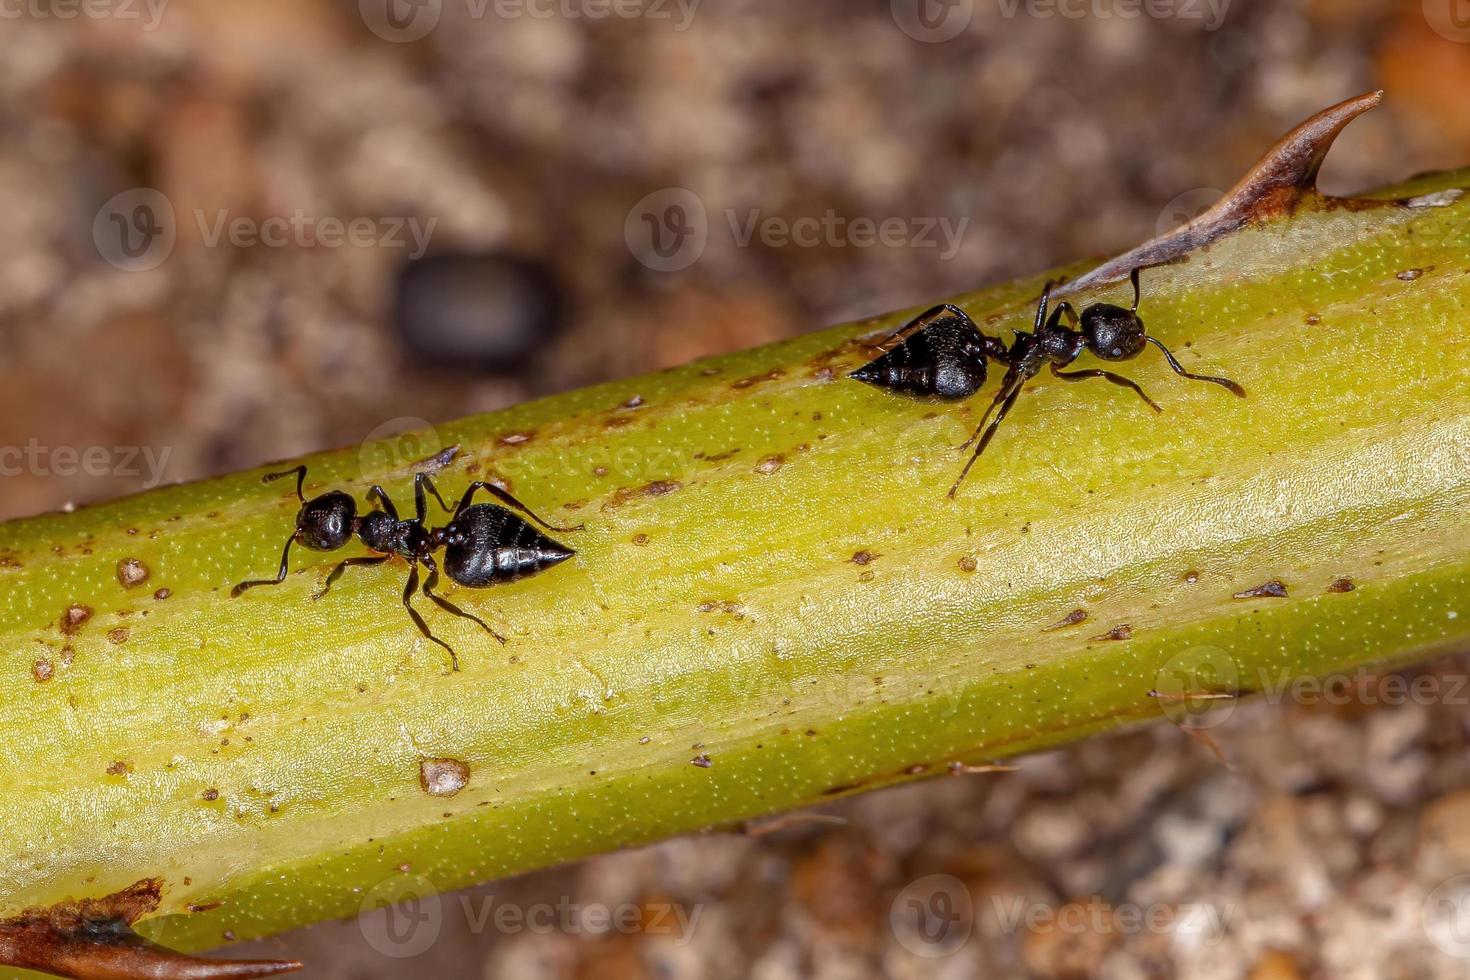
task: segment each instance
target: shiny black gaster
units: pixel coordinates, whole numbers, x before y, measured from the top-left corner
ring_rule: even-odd
[[[348,567],[380,565],[397,554],[409,563],[409,575],[401,602],[422,634],[448,652],[455,671],[459,662],[453,649],[433,635],[410,600],[420,588],[419,566],[428,571],[420,591],[441,609],[476,622],[502,644],[506,639],[477,617],[436,593],[440,572],[432,553],[444,547],[444,573],[454,582],[469,587],[483,587],[530,576],[570,558],[575,552],[537,531],[508,507],[471,503],[476,492],[483,490],[551,531],[581,530],[549,526],[504,489],[480,480],[471,484],[454,510],[449,524],[441,528],[427,528],[426,494],[433,496],[444,510],[450,510],[428,476],[420,472],[415,478],[415,517],[401,520],[391,499],[380,486],[372,486],[367,497],[382,506],[358,517],[354,498],[338,490],[307,500],[302,493],[307,470],[304,465],[263,477],[264,483],[294,474],[300,507],[294,531],[286,543],[276,578],[241,582],[231,592],[232,598],[255,586],[280,584],[287,576],[290,548],[294,542],[315,551],[333,551],[348,544],[354,534],[374,554],[346,559],[337,564],[313,598],[321,599]]]
[[[908,335],[892,349],[848,375],[854,379],[895,392],[914,396],[956,400],[972,396],[984,383],[987,376],[986,358],[1003,354],[1004,348],[995,340],[984,336],[965,312],[951,305],[942,305],[927,311],[899,332]]]
[[[952,497],[1015,403],[1025,383],[1047,366],[1055,377],[1072,382],[1095,377],[1132,390],[1155,412],[1162,410],[1134,381],[1105,370],[1061,371],[1087,351],[1104,361],[1126,361],[1139,355],[1149,343],[1159,348],[1173,371],[1186,378],[1214,383],[1244,398],[1246,392],[1231,379],[1193,374],[1185,370],[1169,349],[1150,335],[1137,311],[1141,294],[1138,268],[1129,275],[1135,295],[1130,309],[1106,303],[1089,305],[1080,316],[1067,301],[1050,308],[1051,283],[1047,283],[1038,306],[1032,331],[1018,330],[1010,347],[982,333],[967,314],[951,304],[932,308],[894,334],[898,344],[848,376],[898,394],[954,400],[972,396],[985,382],[987,359],[1005,365],[1007,371],[1000,388],[971,438],[960,449],[977,446],[948,493]]]

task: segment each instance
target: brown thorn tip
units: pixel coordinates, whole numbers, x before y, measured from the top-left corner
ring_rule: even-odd
[[[302,968],[297,961],[240,961],[205,959],[174,951],[145,939],[132,930],[132,922],[158,909],[163,884],[155,879],[145,879],[103,898],[87,898],[29,910],[0,922],[0,964],[81,980],[231,980],[273,976]]]
[[[1380,104],[1385,92],[1378,90],[1347,99],[1312,116],[1283,137],[1257,161],[1248,173],[1209,210],[1183,225],[1106,262],[1054,291],[1053,296],[1062,296],[1123,279],[1134,269],[1167,264],[1236,230],[1248,222],[1291,206],[1304,197],[1317,194],[1316,179],[1325,157],[1339,134],[1352,120]]]

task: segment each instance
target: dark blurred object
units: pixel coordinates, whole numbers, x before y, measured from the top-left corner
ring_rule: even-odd
[[[393,316],[398,334],[415,359],[431,366],[504,372],[522,369],[564,328],[562,294],[553,276],[543,265],[527,259],[497,253],[432,255],[407,263],[398,274]]]

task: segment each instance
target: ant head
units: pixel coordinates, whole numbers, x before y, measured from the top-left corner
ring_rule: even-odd
[[[298,512],[295,536],[297,541],[306,548],[318,551],[333,551],[348,543],[356,528],[356,503],[349,494],[339,491],[333,491],[306,501]]]
[[[1145,325],[1136,311],[1109,304],[1097,304],[1087,308],[1081,316],[1081,327],[1088,350],[1100,359],[1111,361],[1127,360],[1138,356],[1146,346],[1147,336]]]

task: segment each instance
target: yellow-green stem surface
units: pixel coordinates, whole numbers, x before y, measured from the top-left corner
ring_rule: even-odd
[[[1166,408],[1156,417],[1131,393],[1098,381],[1068,385],[1043,375],[1029,388],[955,501],[944,496],[963,459],[957,452],[995,388],[962,405],[904,400],[844,377],[874,353],[852,341],[901,324],[912,311],[440,426],[438,438],[462,451],[435,479],[448,496],[493,475],[553,522],[584,522],[572,561],[514,585],[447,593],[507,634],[507,646],[418,600],[434,630],[460,651],[460,674],[412,627],[400,603],[404,565],[351,570],[321,601],[310,597],[339,555],[295,551],[287,582],[230,599],[233,583],[272,574],[298,505],[286,481],[261,485],[263,469],[0,526],[0,801],[0,913],[115,890],[152,875],[165,881],[164,908],[142,930],[180,948],[207,947],[349,913],[403,865],[444,889],[945,771],[950,762],[992,760],[1185,709],[1181,694],[1257,690],[1297,676],[1426,657],[1470,642],[1470,198],[1431,206],[1312,209],[1236,234],[1181,264],[1146,272],[1142,315],[1191,370],[1235,377],[1251,397],[1175,377],[1154,351],[1122,367]],[[1029,324],[1041,278],[957,298],[992,334]],[[379,451],[372,446],[310,456],[309,494],[342,487],[363,501]],[[471,775],[456,796],[429,796],[419,785],[422,760],[459,759]],[[412,461],[400,460],[383,482],[402,508],[411,506]],[[1470,184],[1467,172],[1424,179],[1393,193],[1418,194]],[[116,569],[127,558],[147,566],[147,582],[125,589]],[[1272,579],[1287,584],[1288,598],[1235,598]],[[70,635],[61,626],[72,605],[93,611]],[[1081,299],[1126,301],[1126,284]],[[1078,608],[1087,621],[1047,631]],[[1100,639],[1126,623],[1132,639]]]

